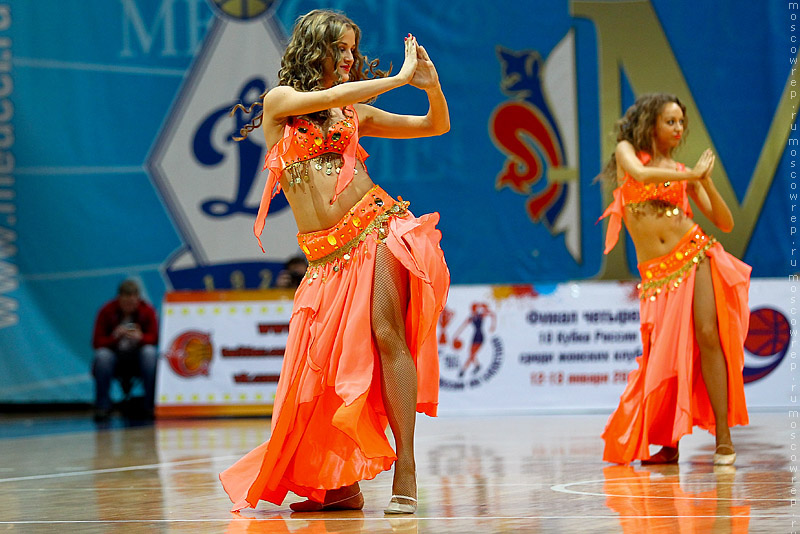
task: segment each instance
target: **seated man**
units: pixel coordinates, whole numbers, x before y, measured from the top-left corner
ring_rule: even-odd
[[[140,292],[137,283],[132,280],[125,280],[120,284],[117,297],[104,305],[99,312],[95,324],[93,338],[95,357],[92,370],[95,380],[96,394],[95,419],[100,421],[107,420],[111,411],[110,389],[112,378],[117,377],[125,382],[136,376],[141,376],[145,392],[145,413],[152,416],[154,403],[156,362],[157,358],[158,326],[155,311],[152,306],[140,299]]]

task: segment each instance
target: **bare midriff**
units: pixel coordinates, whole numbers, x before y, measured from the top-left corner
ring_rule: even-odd
[[[289,186],[289,173],[285,170],[280,179],[281,186],[294,215],[299,233],[307,233],[326,229],[335,225],[374,185],[361,161],[357,161],[355,168],[357,172],[350,183],[339,195],[332,204],[330,199],[334,198],[337,174],[326,175],[325,170],[317,170],[313,162],[309,160],[301,164],[307,167],[308,180]]]
[[[695,224],[691,217],[687,216],[680,208],[670,207],[673,211],[670,216],[666,216],[662,205],[655,201],[648,201],[635,206],[628,205],[625,210],[624,221],[635,247],[638,264],[669,253],[678,244],[681,239]]]

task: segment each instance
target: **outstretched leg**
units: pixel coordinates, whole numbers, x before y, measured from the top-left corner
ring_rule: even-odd
[[[730,454],[734,452],[728,425],[728,396],[727,365],[720,342],[715,297],[709,262],[707,260],[700,263],[696,268],[693,308],[695,335],[700,351],[701,371],[715,418],[717,453]]]
[[[377,247],[372,302],[372,326],[373,334],[380,356],[382,393],[389,423],[394,437],[398,459],[395,465],[392,493],[416,499],[416,477],[414,453],[414,436],[417,395],[417,381],[416,368],[405,338],[405,317],[408,305],[408,272],[391,253],[386,245],[381,243]],[[400,504],[414,504],[412,499],[396,499]]]

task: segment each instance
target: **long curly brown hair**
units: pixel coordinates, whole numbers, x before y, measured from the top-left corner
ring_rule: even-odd
[[[637,153],[643,151],[652,155],[655,153],[654,138],[656,124],[658,117],[668,103],[676,103],[682,111],[684,116],[684,139],[688,129],[688,119],[686,115],[686,107],[675,95],[664,93],[643,94],[637,98],[632,106],[627,109],[623,117],[616,122],[617,135],[616,139],[617,143],[626,140],[632,144]],[[616,186],[617,175],[616,170],[616,155],[612,154],[609,161],[601,173],[597,176],[596,180],[603,180],[610,187]]]
[[[353,53],[354,62],[350,70],[349,82],[371,78],[388,76],[389,72],[378,70],[379,59],[370,61],[358,50],[362,31],[352,20],[342,13],[329,10],[314,10],[297,18],[288,44],[281,61],[281,67],[278,74],[279,84],[292,87],[298,91],[311,91],[323,89],[324,60],[330,58],[335,66],[342,60],[342,53],[336,45],[348,29],[354,30],[355,36],[355,49]],[[261,126],[263,115],[263,110],[240,130],[241,137],[233,137],[238,141],[245,139],[249,133]],[[238,103],[231,111],[232,116],[238,109],[250,114],[257,107],[262,107],[266,92],[248,107]],[[330,115],[329,110],[323,110],[309,115],[310,119],[316,122],[324,122]],[[342,81],[337,72],[337,84]]]

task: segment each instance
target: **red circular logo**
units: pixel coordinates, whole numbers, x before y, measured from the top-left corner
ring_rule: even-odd
[[[209,368],[213,353],[213,348],[209,334],[196,331],[188,331],[179,335],[173,340],[167,353],[166,358],[175,373],[183,377],[190,377],[209,374]]]

